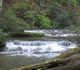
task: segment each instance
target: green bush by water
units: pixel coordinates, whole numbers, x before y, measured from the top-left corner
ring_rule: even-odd
[[[3,29],[0,29],[0,47],[4,47],[5,46],[5,42],[4,41],[7,35],[1,30]]]

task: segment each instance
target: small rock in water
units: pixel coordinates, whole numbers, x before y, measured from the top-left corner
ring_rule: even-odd
[[[14,41],[15,46],[16,45],[20,45],[20,42],[16,41]]]
[[[34,54],[43,54],[41,52],[37,51],[35,51]]]
[[[18,47],[18,50],[22,50],[22,48],[20,47]]]
[[[71,42],[67,41],[63,41],[59,43],[59,45],[66,46],[70,46],[71,44]]]
[[[19,53],[22,54],[24,53],[20,51]]]

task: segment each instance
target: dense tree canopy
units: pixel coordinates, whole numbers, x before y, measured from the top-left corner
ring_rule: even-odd
[[[72,26],[76,27],[74,26],[79,25],[80,8],[80,1],[78,0],[3,0],[3,9],[1,13],[3,18],[4,18],[5,21],[5,17],[10,17],[7,19],[11,19],[11,21],[13,17],[14,19],[12,23],[14,23],[15,20],[15,22],[19,21],[16,19],[23,20],[17,23],[14,24],[18,24],[24,26],[19,28],[26,29],[24,28],[28,29],[43,28],[41,29],[48,28],[53,28],[51,29],[60,28],[66,28],[71,26],[72,28]],[[8,26],[9,25],[11,24],[9,20]],[[0,21],[3,22],[1,19]],[[3,31],[5,31],[4,29]]]

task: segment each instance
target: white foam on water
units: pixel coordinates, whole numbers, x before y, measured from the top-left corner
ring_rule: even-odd
[[[43,33],[47,30],[24,30],[24,32],[35,33]]]
[[[21,55],[28,56],[43,57],[47,57],[45,58],[50,57],[54,57],[60,55],[62,51],[63,52],[69,49],[71,49],[76,47],[76,44],[69,41],[27,41],[15,40],[11,40],[7,42],[6,41],[6,46],[4,51],[0,52],[0,54],[4,54],[12,56],[16,56]],[[63,30],[26,30],[23,32],[36,33],[44,33],[45,36],[50,37],[69,37],[76,36],[80,35],[80,34],[70,33],[67,32],[67,33]]]
[[[35,33],[42,33],[46,36],[51,37],[69,37],[76,36],[80,35],[80,34],[72,33],[64,33],[64,31],[62,30],[24,30],[24,32]]]
[[[12,41],[6,42],[6,48],[5,46],[6,49],[2,52],[0,52],[0,54],[4,54],[14,56],[22,55],[27,56],[43,57],[44,57],[48,58],[53,57],[60,55],[60,53],[69,49],[77,47],[75,46],[77,45],[69,41],[26,41],[14,40]]]

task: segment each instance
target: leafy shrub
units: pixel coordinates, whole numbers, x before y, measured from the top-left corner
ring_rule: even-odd
[[[31,10],[31,5],[30,4],[27,4],[22,2],[22,3],[16,3],[16,4],[13,4],[13,6],[8,10],[7,15],[9,17],[4,21],[9,20],[10,23],[9,24],[11,23],[11,24],[14,27],[15,26],[15,27],[17,26],[18,28],[17,28],[19,30],[18,28],[20,27],[19,25],[21,25],[24,26],[24,28],[20,28],[20,31],[21,29],[34,29],[34,28],[51,28],[51,25],[50,25],[50,19],[48,17],[46,17],[46,15],[40,12],[39,14],[38,12],[34,11]],[[5,30],[9,30],[9,29],[5,29]],[[14,31],[10,29],[11,31]],[[12,22],[10,22],[11,20]],[[10,18],[8,19],[8,18]],[[15,26],[15,25],[17,25]],[[10,19],[10,20],[9,19]],[[21,24],[22,23],[22,24]],[[13,24],[13,25],[12,24]]]
[[[17,18],[16,21],[17,21],[19,22],[22,23],[21,25],[24,25],[24,29],[33,29],[34,28],[34,22],[36,21],[34,20],[34,11],[29,10],[31,9],[31,7],[30,4],[27,4],[22,2],[22,3],[16,3],[16,4],[13,4],[13,6],[11,7],[11,9],[9,10],[8,14],[9,13],[8,16],[10,16],[10,13],[11,13],[11,16],[15,18],[16,17]],[[19,19],[20,19],[20,20]],[[19,20],[19,21],[18,20]],[[22,21],[21,21],[22,20]],[[25,24],[24,24],[25,23]]]
[[[11,8],[14,13],[15,13],[18,18],[23,18],[24,16],[24,12],[26,12],[26,11],[31,9],[31,6],[29,4],[23,3],[15,3],[17,4],[13,4],[12,8]]]
[[[24,16],[24,20],[27,21],[25,22],[31,26],[31,29],[34,29],[35,19],[35,13],[37,12],[33,11],[29,10],[31,11],[27,11],[23,14],[25,14]]]
[[[40,28],[51,28],[50,21],[51,20],[47,17],[46,17],[45,13],[39,13],[41,14],[36,14],[36,19],[35,26],[39,27]]]
[[[51,22],[54,29],[57,28],[61,28],[61,29],[71,25],[72,23],[73,25],[73,20],[70,18],[72,18],[70,14],[65,10],[63,8],[61,4],[57,2],[56,2],[51,6],[53,7],[49,8],[49,10],[47,12],[48,17],[52,20]]]
[[[5,14],[4,15],[6,16],[1,16],[0,23],[0,28],[3,29],[4,32],[9,32],[22,31],[24,29],[23,25],[25,24],[24,21],[18,18],[14,15],[15,14],[10,11],[9,11]]]
[[[0,29],[0,42],[1,42],[5,39],[6,35],[7,34],[3,33],[2,29]]]
[[[33,11],[26,11],[25,14],[24,19],[27,23],[28,24],[30,25],[32,29],[37,28],[51,28],[50,21],[50,20],[47,16],[46,18],[46,14],[41,12],[42,13],[40,13]]]
[[[57,28],[64,28],[71,25],[70,24],[69,22],[70,20],[70,15],[66,12],[63,13],[58,15],[58,17],[54,20],[58,23],[56,24]],[[54,23],[53,24],[54,26]]]
[[[48,9],[47,14],[47,16],[51,19],[53,20],[54,19],[57,17],[58,17],[58,15],[63,13],[63,11],[62,7],[59,3],[55,3]]]
[[[53,0],[53,2],[56,2],[61,4],[62,5],[66,5],[64,6],[71,5],[76,5],[78,0]]]

